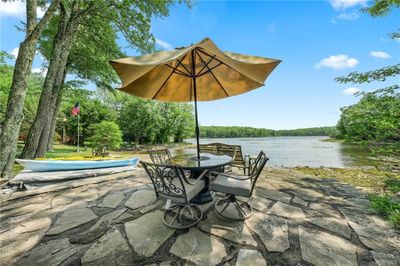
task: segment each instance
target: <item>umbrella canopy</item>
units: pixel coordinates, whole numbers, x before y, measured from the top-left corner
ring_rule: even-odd
[[[123,58],[110,61],[122,81],[122,86],[119,90],[139,97],[162,101],[175,102],[195,101],[196,132],[197,146],[199,159],[199,135],[197,111],[197,101],[206,101],[220,99],[241,94],[262,86],[268,76],[281,61],[280,60],[221,51],[210,39],[206,38],[198,43],[188,47],[134,57]]]

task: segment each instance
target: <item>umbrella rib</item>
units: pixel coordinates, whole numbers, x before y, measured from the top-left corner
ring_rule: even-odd
[[[178,69],[167,64],[164,65],[172,69],[173,69],[174,72],[183,76],[187,77],[191,77],[191,76],[184,72]],[[178,64],[179,66],[179,63]]]
[[[161,90],[168,81],[170,78],[175,72],[173,71],[172,70],[168,77],[157,91],[156,94],[152,97],[153,101],[157,96]]]
[[[220,62],[218,64],[213,67],[208,69],[208,70],[203,73],[202,73],[199,75],[197,75],[197,78],[209,73],[211,71],[217,67],[223,64]]]
[[[214,58],[215,60],[216,55],[212,56],[209,60],[198,73],[196,76],[197,77],[201,76],[202,74],[201,73]]]
[[[171,77],[175,72],[176,74],[175,69],[176,71],[179,66],[180,65],[181,65],[187,70],[181,62],[184,60],[187,55],[186,53],[182,58],[181,60],[177,59],[178,63],[176,67],[174,68],[172,68],[172,70],[168,77],[163,83],[159,89],[158,89],[156,93],[152,98],[154,100],[157,96],[161,90]],[[170,67],[168,64],[164,64],[166,65]],[[189,70],[188,73],[190,73]]]
[[[182,58],[181,60],[177,60],[178,62],[177,67],[180,65],[186,70],[190,78],[191,76],[192,78],[193,73],[192,75],[191,70],[190,72],[182,62],[186,57],[188,54],[187,52]]]
[[[212,57],[212,55],[203,50],[200,46],[197,50],[197,51],[202,53],[210,57]],[[222,61],[215,57],[214,59],[219,62],[219,63],[224,65],[228,67],[231,67],[229,66]]]
[[[225,89],[217,78],[207,65],[205,66],[208,68],[209,72],[214,78],[219,85],[226,95],[228,98],[229,96],[229,95]],[[205,63],[204,59],[202,58],[200,54],[196,51],[196,52],[201,60],[202,60],[203,63]]]

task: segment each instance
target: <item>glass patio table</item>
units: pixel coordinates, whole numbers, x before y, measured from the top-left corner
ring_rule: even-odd
[[[200,153],[200,160],[197,159],[197,155],[189,153],[187,154],[180,154],[173,157],[167,160],[168,164],[178,165],[184,169],[191,172],[191,178],[195,178],[199,177],[204,170],[214,170],[219,169],[232,163],[233,158],[227,155],[216,155],[208,153]],[[213,200],[213,193],[209,189],[209,176],[205,174],[204,179],[205,183],[205,187],[198,195],[193,198],[191,202],[198,204],[203,204],[209,202]]]

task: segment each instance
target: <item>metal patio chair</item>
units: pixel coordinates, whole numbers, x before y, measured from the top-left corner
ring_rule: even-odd
[[[172,158],[171,154],[168,149],[159,149],[155,150],[148,150],[148,153],[153,163],[158,164],[167,164],[167,160]]]
[[[252,208],[249,202],[251,201],[253,191],[257,180],[262,171],[262,170],[269,158],[266,155],[262,150],[252,164],[251,171],[248,175],[242,175],[231,173],[224,173],[212,172],[209,174],[214,175],[211,186],[211,190],[218,192],[225,193],[227,196],[220,199],[215,203],[215,211],[222,218],[242,221],[250,217],[252,213]],[[233,215],[227,214],[227,210],[233,210],[229,207],[230,205],[234,207],[234,211]],[[237,198],[239,196],[249,198],[245,201]]]
[[[197,206],[191,203],[190,200],[196,196],[205,187],[205,183],[202,179],[207,172],[206,170],[196,179],[190,179],[186,176],[184,171],[181,167],[173,165],[163,165],[150,163],[141,161],[141,163],[151,180],[153,184],[156,196],[167,200],[171,200],[175,205],[165,210],[163,216],[163,221],[166,226],[175,229],[184,229],[195,225],[202,219],[203,215],[202,210]]]

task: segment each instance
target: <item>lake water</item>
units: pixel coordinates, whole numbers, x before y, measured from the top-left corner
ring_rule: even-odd
[[[261,149],[267,154],[270,159],[267,165],[274,166],[283,166],[288,167],[303,166],[318,167],[322,166],[329,167],[337,167],[339,168],[353,166],[367,166],[373,164],[373,161],[369,158],[366,150],[358,145],[352,144],[333,142],[323,142],[329,137],[321,136],[309,136],[305,137],[276,137],[254,138],[220,138],[200,139],[200,143],[221,143],[241,145],[244,154],[257,154]],[[191,143],[195,143],[195,138],[186,140]]]

